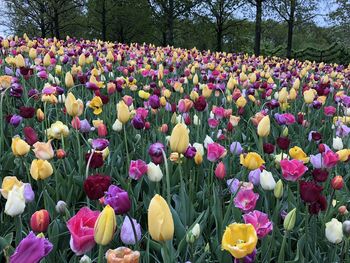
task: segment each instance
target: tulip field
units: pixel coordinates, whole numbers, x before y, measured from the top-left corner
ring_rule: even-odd
[[[161,262],[350,262],[349,173],[350,139],[350,66],[270,57],[155,46],[150,44],[126,44],[70,38],[63,40],[24,37],[0,38],[0,182],[1,188],[0,211],[0,261],[13,263],[58,262],[106,262],[110,263]]]

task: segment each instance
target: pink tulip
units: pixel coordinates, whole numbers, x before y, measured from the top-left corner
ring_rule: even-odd
[[[323,156],[323,163],[326,168],[331,168],[335,166],[339,160],[339,158],[338,154],[333,152],[332,150],[328,150]]]
[[[129,176],[135,180],[139,180],[143,175],[147,173],[147,164],[142,160],[132,160],[130,164],[129,171]]]
[[[221,158],[225,156],[227,151],[226,150],[224,147],[217,143],[210,143],[212,144],[208,144],[207,149],[207,159],[212,162],[216,162],[217,161]]]
[[[328,107],[324,107],[324,114],[327,116],[333,116],[336,112],[336,108],[333,106],[326,106]]]
[[[243,216],[244,222],[247,224],[252,224],[256,231],[258,238],[262,238],[269,234],[272,230],[273,229],[273,225],[271,221],[269,220],[268,215],[264,213],[257,210],[248,213],[244,215]]]
[[[241,210],[246,213],[247,212],[254,210],[257,201],[259,197],[259,195],[258,193],[254,193],[254,191],[249,189],[240,189],[235,198],[234,199],[234,205]]]
[[[226,175],[226,168],[224,163],[222,162],[221,162],[217,164],[215,171],[215,176],[219,179],[224,179],[224,178]]]
[[[91,210],[87,207],[82,207],[76,215],[69,219],[67,223],[67,227],[71,235],[70,244],[71,249],[77,255],[81,255],[89,251],[93,248],[95,244],[94,237],[94,226],[98,216],[100,212]]]
[[[295,159],[291,160],[283,159],[285,160],[281,160],[280,165],[282,169],[282,174],[285,179],[289,181],[296,181],[309,169],[305,166],[304,166],[303,162]]]

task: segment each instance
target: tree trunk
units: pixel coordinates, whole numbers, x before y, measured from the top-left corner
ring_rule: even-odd
[[[256,0],[256,11],[255,30],[255,39],[254,52],[256,56],[259,56],[260,54],[261,36],[261,30],[262,12],[262,1],[264,0]]]
[[[220,22],[217,24],[216,35],[217,39],[216,40],[216,51],[220,52],[222,51],[222,47],[223,31],[223,26]]]
[[[293,37],[294,21],[296,4],[296,0],[291,0],[291,9],[289,18],[288,23],[288,30],[287,47],[287,51],[286,55],[290,60],[292,53],[292,45]]]
[[[101,19],[101,26],[102,40],[105,41],[106,41],[106,33],[107,29],[106,22],[106,9],[105,0],[102,0],[102,4]]]
[[[169,5],[167,15],[167,45],[168,43],[171,47],[174,43],[174,0],[169,0]]]
[[[59,15],[56,9],[54,11],[54,25],[55,37],[58,39],[60,39],[60,34],[59,19]]]

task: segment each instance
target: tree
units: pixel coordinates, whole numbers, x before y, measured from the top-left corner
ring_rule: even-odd
[[[184,17],[188,14],[190,10],[198,4],[199,0],[148,0],[149,5],[153,11],[154,19],[161,25],[161,29],[163,37],[163,45],[168,45],[166,44],[173,45],[174,43],[174,23],[176,19],[179,19]]]
[[[329,14],[329,16],[330,20],[335,24],[334,31],[337,33],[332,36],[337,38],[336,40],[345,44],[348,44],[350,40],[350,4],[349,0],[335,0],[337,7],[334,11]]]
[[[255,31],[254,48],[254,52],[256,56],[259,56],[260,55],[261,37],[262,28],[261,27],[262,22],[263,2],[267,0],[248,0],[248,2],[256,8],[255,17]]]
[[[315,13],[317,1],[315,0],[269,0],[269,8],[276,12],[277,15],[287,23],[288,27],[287,43],[286,54],[287,58],[291,58],[292,52],[293,37],[293,33],[295,25],[309,20],[315,17],[316,15]]]
[[[227,30],[233,25],[227,22],[232,18],[233,12],[243,4],[240,0],[217,0],[213,1],[209,0],[204,0],[199,8],[198,15],[207,20],[214,23],[215,27],[216,39],[216,51],[222,51],[223,39]]]

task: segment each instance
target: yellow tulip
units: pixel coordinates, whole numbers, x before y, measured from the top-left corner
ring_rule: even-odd
[[[257,132],[260,137],[267,137],[270,133],[270,119],[268,115],[264,117],[263,117],[259,123],[257,128]]]
[[[153,240],[160,241],[165,241],[173,239],[174,229],[174,224],[172,215],[169,207],[164,198],[157,194],[152,198],[152,199],[149,205],[148,212],[148,229],[151,236]]]
[[[11,85],[12,76],[6,75],[2,75],[4,76],[0,76],[0,89],[6,89],[10,87]]]
[[[308,163],[309,161],[309,157],[307,157],[306,153],[299,147],[297,146],[295,146],[289,150],[289,155],[294,159],[302,161],[305,163]]]
[[[50,53],[46,53],[45,57],[44,55],[43,63],[45,67],[49,66],[51,63],[51,58],[49,54]]]
[[[84,106],[82,101],[79,99],[77,100],[74,95],[70,92],[69,92],[65,101],[65,105],[67,113],[72,117],[79,116],[83,113]]]
[[[37,56],[37,54],[36,49],[32,48],[30,48],[29,53],[29,57],[34,60]]]
[[[189,143],[189,134],[186,127],[183,123],[178,123],[173,129],[170,138],[170,147],[173,152],[183,153],[187,150]]]
[[[297,96],[297,92],[296,89],[292,88],[289,93],[289,99],[291,100],[295,100]]]
[[[38,108],[36,112],[36,117],[39,122],[43,121],[45,117],[45,115],[43,111],[39,108]]]
[[[30,173],[33,179],[37,180],[41,180],[45,179],[49,177],[53,174],[53,169],[51,165],[47,160],[35,159],[31,162]]]
[[[69,131],[68,127],[61,122],[62,121],[56,121],[55,123],[51,124],[50,128],[46,130],[46,132],[49,138],[61,139],[62,135],[64,137],[66,137],[69,135]]]
[[[91,101],[90,100],[89,107],[93,109],[93,113],[96,115],[98,115],[102,113],[102,108],[103,104],[102,99],[98,96],[95,96]]]
[[[107,245],[113,238],[115,232],[116,226],[116,218],[114,210],[111,206],[107,205],[100,214],[97,219],[94,226],[94,239],[97,244],[102,245]]]
[[[16,56],[15,59],[15,64],[17,68],[24,67],[25,67],[25,61],[22,55],[20,54]]]
[[[240,155],[240,164],[249,169],[250,170],[254,170],[258,168],[263,164],[265,163],[265,162],[258,153],[254,152],[250,152],[245,155],[243,154]]]
[[[23,156],[27,154],[29,152],[30,148],[29,144],[20,138],[20,137],[17,136],[12,138],[12,142],[11,146],[13,154],[16,156]]]
[[[350,153],[350,149],[343,149],[336,152],[338,154],[339,158],[340,161],[344,162],[348,160],[349,158]]]
[[[278,94],[278,100],[280,103],[284,103],[287,102],[288,96],[288,92],[286,88],[285,87],[281,89]]]
[[[298,78],[296,79],[295,80],[292,87],[293,89],[298,90],[300,87],[300,79]]]
[[[247,100],[242,96],[241,96],[237,99],[236,103],[237,107],[241,108],[245,107],[246,103],[247,105]]]
[[[203,159],[203,157],[201,153],[197,152],[196,153],[194,159],[194,160],[196,164],[196,165],[200,165],[202,163]]]
[[[67,88],[70,88],[74,86],[74,82],[72,74],[70,72],[66,72],[65,77],[65,84]]]
[[[131,115],[128,107],[125,103],[125,102],[121,100],[117,105],[117,117],[120,122],[124,124],[128,122],[130,118],[130,114]]]
[[[315,97],[317,93],[316,90],[312,89],[308,89],[310,90],[306,90],[304,93],[304,99],[305,103],[309,104],[313,102]]]
[[[206,85],[204,85],[202,90],[202,94],[205,98],[209,98],[211,96],[212,92],[212,90]]]
[[[252,253],[256,247],[258,239],[256,232],[254,228],[251,224],[245,224],[233,223],[226,227],[222,240],[222,249],[228,251],[234,258],[240,259]]]
[[[18,177],[12,176],[6,176],[5,178],[4,176],[2,183],[0,191],[1,191],[2,196],[6,199],[7,199],[8,194],[12,189],[14,186],[21,187],[21,186],[23,183],[16,178]]]

